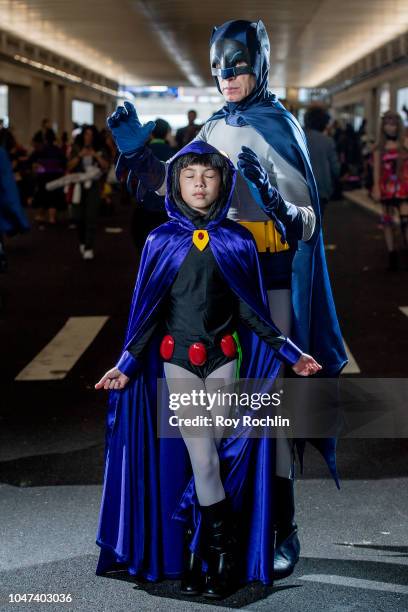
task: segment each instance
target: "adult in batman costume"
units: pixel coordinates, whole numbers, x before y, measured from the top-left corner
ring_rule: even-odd
[[[210,42],[211,70],[218,88],[227,103],[205,123],[197,138],[225,151],[240,170],[228,216],[250,229],[256,241],[272,319],[283,332],[291,337],[301,349],[314,355],[323,366],[320,376],[337,377],[348,361],[339,327],[326,266],[317,189],[311,167],[305,136],[298,122],[268,89],[269,57],[269,39],[263,23],[235,20],[214,28]],[[144,145],[153,125],[149,123],[142,126],[132,105],[126,102],[124,107],[119,107],[108,122],[121,153],[118,163],[118,171],[125,167],[129,169],[129,183],[134,175],[139,179],[139,195],[145,189],[165,193],[167,166],[154,158]],[[280,439],[277,446],[275,489],[276,493],[277,547],[275,557],[275,577],[289,575],[298,559],[300,547],[294,515],[294,458],[293,447],[289,440]],[[328,438],[309,440],[323,455],[339,488],[336,465],[336,439]],[[306,440],[298,438],[295,442],[302,468]]]
[[[273,482],[275,443],[273,438],[253,438],[243,435],[229,436],[221,440],[218,448],[223,497],[212,503],[203,504],[198,490],[195,469],[192,477],[184,440],[156,436],[155,412],[167,410],[157,393],[156,380],[162,377],[172,356],[168,355],[164,364],[160,357],[164,340],[156,323],[157,313],[167,312],[166,326],[176,337],[176,348],[189,329],[176,329],[180,317],[186,317],[186,302],[193,312],[190,350],[197,344],[195,329],[201,329],[200,316],[205,322],[205,330],[209,332],[216,326],[213,345],[208,344],[209,361],[213,367],[202,372],[203,379],[220,371],[215,339],[222,335],[221,344],[230,331],[238,334],[242,357],[239,377],[274,380],[282,359],[304,375],[316,372],[320,366],[279,331],[271,321],[254,240],[250,232],[226,217],[231,202],[235,180],[235,169],[229,160],[224,161],[231,177],[223,200],[203,218],[189,217],[187,207],[174,199],[172,167],[180,156],[191,154],[198,156],[218,153],[211,145],[200,141],[188,145],[173,158],[169,171],[166,208],[170,221],[153,231],[149,236],[143,251],[131,307],[125,342],[116,369],[128,378],[128,384],[122,390],[115,386],[115,376],[104,376],[110,390],[106,444],[104,483],[97,540],[101,549],[97,575],[125,564],[130,573],[151,580],[180,576],[186,568],[183,531],[179,523],[186,523],[190,531],[188,545],[190,553],[189,575],[185,581],[185,592],[192,594],[198,591],[202,566],[207,570],[204,594],[210,597],[223,597],[231,587],[232,567],[238,584],[258,579],[269,584],[273,579],[274,537],[272,524],[264,518],[273,516]],[[231,535],[227,537],[227,525],[231,523],[231,515],[242,522],[234,555]],[[217,314],[231,298],[231,312],[225,309],[224,325]],[[233,303],[238,304],[239,314],[232,322],[230,318]],[[206,551],[201,534],[204,528],[209,545]],[[201,308],[208,301],[213,307],[201,315]],[[203,248],[197,243],[205,234],[208,240]],[[226,363],[233,361],[236,355],[228,353]],[[203,294],[205,303],[197,302]]]

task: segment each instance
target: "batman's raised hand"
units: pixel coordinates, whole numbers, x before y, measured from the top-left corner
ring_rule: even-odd
[[[125,100],[124,106],[118,106],[114,113],[109,116],[107,120],[107,126],[111,131],[118,148],[121,153],[126,154],[132,153],[144,146],[155,127],[155,122],[150,121],[142,125],[138,117],[134,105]]]

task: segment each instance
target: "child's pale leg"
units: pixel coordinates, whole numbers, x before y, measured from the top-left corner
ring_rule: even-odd
[[[212,428],[207,431],[203,430],[199,435],[197,431],[190,438],[191,428],[179,427],[188,451],[194,476],[196,493],[200,506],[208,506],[220,501],[225,498],[225,491],[221,480],[218,451],[213,435]],[[206,391],[204,381],[193,373],[175,364],[164,362],[164,370],[170,393],[190,393],[193,389],[200,393],[200,390]],[[210,412],[206,410],[205,406],[198,408],[189,406],[182,414],[178,411],[178,416],[192,417],[198,414],[208,416]]]
[[[236,377],[237,360],[235,359],[214,370],[205,380],[205,385],[207,393],[211,394],[215,393],[222,387],[231,385],[234,381]],[[230,404],[223,405],[215,401],[209,413],[212,416],[214,424],[216,416],[228,417],[230,410]],[[219,426],[217,427],[213,425],[214,437],[217,448],[219,448],[222,438],[224,427]]]

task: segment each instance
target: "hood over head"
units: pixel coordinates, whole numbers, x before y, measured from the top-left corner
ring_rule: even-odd
[[[186,228],[194,230],[197,226],[210,228],[214,227],[224,220],[228,212],[231,201],[236,178],[236,171],[233,164],[226,154],[220,151],[211,145],[201,140],[197,140],[188,144],[179,151],[171,159],[168,166],[165,205],[169,218],[178,222]],[[175,180],[179,181],[179,176],[174,176],[178,166],[177,161],[183,156],[190,154],[198,159],[192,163],[200,163],[200,156],[205,156],[213,154],[221,155],[223,168],[220,168],[222,175],[224,188],[225,188],[223,196],[215,202],[206,215],[204,215],[194,210],[181,200],[181,195],[176,202],[175,195],[176,191],[175,186]]]

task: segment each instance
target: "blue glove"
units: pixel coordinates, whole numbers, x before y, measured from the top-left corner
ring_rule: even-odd
[[[107,119],[107,126],[111,131],[118,148],[120,152],[126,155],[134,152],[144,146],[155,126],[155,122],[150,121],[143,126],[138,118],[135,107],[130,102],[125,101],[123,106],[118,106],[115,112],[110,115]]]
[[[238,156],[237,166],[248,186],[254,199],[268,216],[274,221],[276,228],[281,235],[281,241],[283,244],[286,240],[286,231],[284,223],[278,218],[278,214],[286,205],[282,197],[277,189],[271,185],[267,174],[254,151],[243,145]]]

